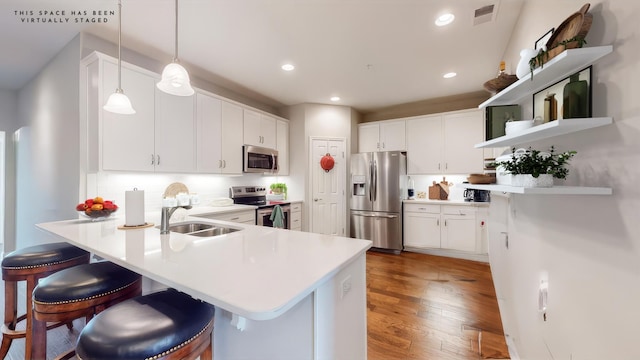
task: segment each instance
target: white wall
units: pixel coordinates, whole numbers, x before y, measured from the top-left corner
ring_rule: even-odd
[[[290,180],[293,186],[289,186],[293,198],[303,199],[305,203],[303,214],[303,230],[308,229],[309,224],[310,204],[308,190],[308,179],[310,175],[309,158],[309,137],[345,138],[346,142],[345,147],[349,153],[345,155],[349,160],[350,153],[356,134],[352,132],[358,120],[357,113],[349,107],[332,105],[314,104],[300,104],[286,109],[286,117],[290,119],[290,165],[291,173]],[[344,198],[347,203],[348,198]]]
[[[613,44],[614,52],[593,66],[593,116],[612,116],[615,124],[531,144],[537,148],[545,148],[554,143],[559,150],[577,150],[578,154],[572,162],[567,185],[608,186],[613,188],[613,196],[511,196],[505,213],[510,245],[507,251],[499,237],[492,237],[490,247],[502,250],[492,253],[492,270],[501,270],[495,277],[498,296],[512,311],[503,315],[506,333],[510,333],[521,359],[640,359],[640,349],[637,345],[637,326],[640,322],[640,224],[638,220],[640,193],[638,186],[640,175],[640,111],[638,100],[640,95],[639,38],[637,32],[640,3],[633,0],[591,1],[593,24],[587,38],[588,46]],[[582,6],[584,1],[535,0],[525,2],[521,17],[504,57],[516,62],[521,48],[533,47],[534,41],[552,27],[557,27],[563,20]],[[549,287],[547,321],[537,312],[537,291],[540,278],[547,278]],[[530,100],[523,110],[531,116]],[[492,215],[499,211],[492,203]]]
[[[4,201],[0,201],[0,203],[4,206],[0,213],[3,219],[3,232],[0,236],[0,242],[4,243],[5,239],[11,239],[10,243],[13,244],[15,237],[15,206],[16,202],[15,189],[15,157],[12,139],[14,131],[18,128],[18,95],[17,91],[9,90],[0,90],[0,131],[5,131],[4,150],[3,148],[4,159],[0,161],[4,161],[4,179],[5,184],[4,193],[0,197],[4,197]],[[13,246],[6,246],[6,250],[13,250]]]
[[[45,221],[59,220],[75,217],[75,201],[78,189],[79,117],[79,66],[80,42],[77,36],[58,54],[18,93],[19,126],[29,128],[30,142],[21,144],[30,156],[29,162],[17,165],[17,172],[22,175],[18,180],[16,187],[17,200],[16,211],[16,243],[10,244],[11,239],[7,239],[7,248],[22,247],[53,240],[53,238],[35,228],[34,224]]]

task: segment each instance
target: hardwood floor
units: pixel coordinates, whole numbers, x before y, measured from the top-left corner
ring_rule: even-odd
[[[508,355],[489,266],[483,263],[406,252],[396,255],[369,251],[367,255],[368,360],[430,360],[507,359]],[[84,324],[84,320],[76,320],[72,331],[61,327],[48,332],[48,360],[73,346],[78,335]],[[13,343],[6,359],[24,359],[24,339],[17,339]],[[0,307],[4,308],[4,299],[0,295]]]
[[[406,252],[398,255],[369,251],[367,255],[368,360],[424,360],[509,359],[489,265],[484,263]]]

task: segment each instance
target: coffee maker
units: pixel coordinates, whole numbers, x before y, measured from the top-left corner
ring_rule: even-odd
[[[490,191],[488,190],[469,189],[465,189],[463,194],[464,200],[464,201],[473,202],[490,202]]]

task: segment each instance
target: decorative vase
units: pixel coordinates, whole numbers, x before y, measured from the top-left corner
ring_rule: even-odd
[[[529,75],[531,71],[529,62],[531,58],[535,57],[537,53],[536,50],[530,49],[522,49],[520,53],[521,58],[517,66],[516,71],[516,76],[521,79]]]
[[[555,93],[551,93],[546,96],[544,100],[544,118],[543,122],[546,123],[557,119],[557,101],[555,98]]]
[[[589,116],[588,111],[589,107],[588,84],[586,80],[579,80],[579,74],[577,73],[570,76],[570,82],[565,85],[563,92],[563,118],[567,119],[570,118],[585,118]]]
[[[538,187],[553,187],[553,174],[541,174],[536,178],[529,174],[517,174],[512,176],[511,181],[511,185],[514,186],[529,188]]]

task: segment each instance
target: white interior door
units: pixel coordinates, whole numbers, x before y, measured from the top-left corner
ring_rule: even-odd
[[[345,224],[346,220],[345,211],[346,200],[345,181],[346,172],[345,139],[329,139],[311,138],[311,145],[311,206],[311,222],[310,226],[311,232],[332,235],[346,236]],[[320,159],[328,153],[336,160],[333,169],[327,172],[320,165]]]

